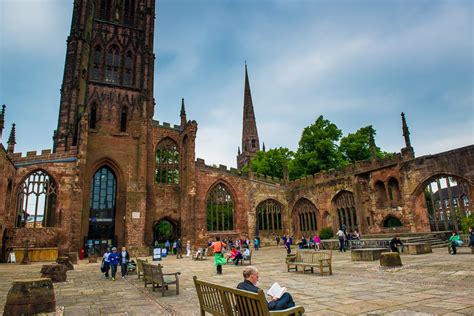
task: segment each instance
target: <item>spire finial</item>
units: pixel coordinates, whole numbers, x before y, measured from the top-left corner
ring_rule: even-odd
[[[405,116],[404,112],[401,113],[402,121],[402,129],[405,142],[405,148],[402,149],[402,156],[408,158],[414,158],[414,151],[412,146],[411,145],[410,134],[408,126],[406,122]]]
[[[184,98],[182,98],[181,109],[180,114],[181,122],[181,126],[183,130],[186,125],[187,120],[186,117],[185,105]]]
[[[7,143],[8,143],[7,153],[12,153],[14,152],[14,148],[16,143],[16,124],[14,123],[13,122],[9,138]]]
[[[242,154],[241,153],[240,146],[238,146],[238,155]]]
[[[5,110],[6,106],[4,103],[2,106],[2,109],[0,113],[0,139],[1,139],[4,127],[5,117]]]
[[[262,144],[262,149],[264,153],[266,150],[264,141]]]

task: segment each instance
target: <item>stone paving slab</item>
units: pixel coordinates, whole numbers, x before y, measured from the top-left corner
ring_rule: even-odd
[[[415,315],[419,316],[434,315],[474,315],[474,300],[472,296],[474,289],[474,255],[470,254],[470,250],[461,248],[459,255],[451,256],[443,249],[433,249],[433,253],[416,256],[402,255],[403,268],[384,270],[378,268],[378,262],[351,262],[350,253],[333,253],[333,276],[325,276],[295,272],[287,272],[284,262],[285,252],[283,248],[268,247],[253,252],[252,262],[260,271],[260,287],[267,289],[275,282],[287,287],[297,303],[305,307],[307,315],[390,315],[394,316]],[[176,296],[173,285],[163,298],[160,291],[153,292],[150,286],[145,289],[142,281],[133,275],[124,280],[118,277],[116,281],[106,280],[99,271],[100,263],[90,264],[83,261],[76,265],[74,271],[68,271],[68,282],[54,284],[57,304],[64,307],[64,315],[199,315],[198,302],[192,279],[193,274],[201,279],[233,287],[242,280],[242,266],[224,266],[222,275],[216,275],[212,258],[204,261],[193,261],[189,258],[177,259],[171,256],[161,261],[165,272],[180,271],[180,295]],[[4,306],[7,294],[14,279],[39,277],[42,263],[27,265],[0,264],[0,306]]]

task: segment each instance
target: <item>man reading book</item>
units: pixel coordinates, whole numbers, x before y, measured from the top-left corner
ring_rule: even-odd
[[[287,291],[286,293],[286,288],[280,288],[279,292],[277,296],[270,296],[272,300],[268,302],[268,306],[269,310],[282,310],[296,306],[292,297]],[[238,284],[237,287],[239,289],[257,293],[259,289],[256,285],[259,278],[259,272],[256,268],[252,266],[247,266],[243,271],[244,281]],[[268,291],[271,293],[275,293],[276,292]],[[281,297],[276,297],[280,295],[281,293]],[[275,284],[271,287],[274,288]]]

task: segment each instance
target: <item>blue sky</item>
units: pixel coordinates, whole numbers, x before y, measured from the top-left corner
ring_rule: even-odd
[[[389,1],[336,1],[172,0],[159,0],[157,4],[155,34],[155,76],[156,120],[179,124],[180,98],[185,98],[188,119],[195,119],[199,123],[195,154],[210,164],[236,165],[236,151],[241,142],[244,73],[244,61],[247,60],[253,99],[260,139],[270,148],[283,146],[295,150],[304,127],[312,123],[321,114],[336,124],[346,134],[371,123],[377,131],[376,142],[385,151],[399,151],[403,146],[400,112],[406,113],[416,156],[440,152],[474,143],[474,1]],[[17,123],[17,151],[41,150],[52,147],[52,135],[57,123],[59,96],[73,1],[59,0],[0,0],[0,103],[7,104],[6,126],[2,142],[6,143],[11,123]]]

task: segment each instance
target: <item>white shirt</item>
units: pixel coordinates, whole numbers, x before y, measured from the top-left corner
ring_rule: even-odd
[[[341,230],[337,230],[339,231],[335,234],[339,237],[343,237],[344,236],[344,232]]]

